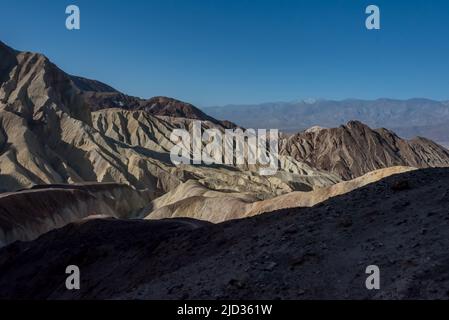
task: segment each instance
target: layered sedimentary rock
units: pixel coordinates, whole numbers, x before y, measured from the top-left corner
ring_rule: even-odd
[[[449,166],[449,150],[427,139],[419,137],[411,140],[403,140],[393,132],[384,128],[373,130],[359,121],[350,121],[347,125],[343,125],[337,128],[315,130],[311,130],[293,135],[284,140],[281,147],[281,154],[288,155],[300,162],[304,162],[316,168],[334,173],[346,180],[358,177],[373,170],[395,166],[409,166],[418,168],[439,167]]]

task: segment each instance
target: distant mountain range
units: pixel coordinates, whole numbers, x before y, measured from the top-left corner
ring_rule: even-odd
[[[296,102],[284,102],[249,105],[231,105],[220,107],[207,107],[202,109],[209,115],[218,119],[226,119],[247,128],[277,128],[286,132],[297,132],[317,125],[331,128],[352,120],[358,120],[372,127],[383,127],[393,130],[400,136],[404,138],[412,138],[416,136],[423,136],[434,140],[447,146],[449,141],[449,101],[436,101],[427,99],[417,98],[406,100],[380,99],[371,101],[365,100],[349,99],[340,101],[328,100],[314,100],[310,99]]]

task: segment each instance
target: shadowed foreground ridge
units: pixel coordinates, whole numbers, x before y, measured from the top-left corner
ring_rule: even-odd
[[[449,245],[449,169],[424,169],[395,175],[309,208],[288,209],[251,218],[212,225],[189,220],[133,221],[109,220],[94,220],[69,225],[62,229],[53,231],[32,242],[14,244],[0,250],[0,298],[63,299],[91,298],[184,299],[256,299],[375,298],[442,298],[448,298],[449,278],[446,272],[449,256],[447,249]],[[81,268],[81,291],[70,292],[65,289],[65,266],[75,264]],[[381,272],[381,290],[369,291],[365,289],[365,268],[372,264],[379,265]]]

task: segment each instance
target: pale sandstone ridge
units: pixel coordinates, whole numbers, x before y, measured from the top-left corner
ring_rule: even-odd
[[[374,130],[359,121],[351,121],[346,125],[330,129],[311,130],[293,135],[283,140],[280,153],[284,155],[288,155],[300,162],[304,162],[315,168],[334,173],[346,180],[352,179],[374,170],[394,166],[409,166],[418,168],[439,167],[449,166],[449,151],[443,147],[427,139],[419,137],[411,140],[403,140],[393,132],[383,128]]]
[[[0,195],[0,247],[18,240],[25,241],[30,241],[51,230],[65,226],[69,223],[78,221],[90,216],[112,217],[126,219],[142,217],[142,211],[151,199],[151,195],[144,191],[138,191],[126,185],[93,183],[80,185],[49,185],[12,193],[5,193]]]
[[[246,216],[252,216],[268,212],[284,209],[299,207],[312,207],[331,198],[345,194],[357,189],[378,181],[390,176],[416,170],[416,168],[399,166],[380,169],[368,173],[360,177],[348,181],[344,181],[331,186],[307,192],[294,192],[264,201],[255,202],[251,207]]]
[[[225,193],[209,190],[195,181],[189,181],[184,183],[174,190],[153,201],[151,205],[147,210],[151,210],[146,219],[158,219],[180,217],[187,217],[217,223],[233,219],[240,219],[278,210],[297,207],[311,207],[333,197],[341,195],[375,182],[392,175],[407,172],[416,169],[409,167],[391,167],[389,168],[376,170],[354,180],[341,182],[334,185],[307,192],[293,192],[270,199],[261,201],[257,199],[249,194],[241,194]]]
[[[185,217],[208,221],[215,223],[233,219],[241,218],[246,216],[247,206],[260,199],[251,194],[213,191],[207,188],[196,181],[191,180],[182,184],[178,187],[152,202],[148,209],[149,214],[146,219],[159,219],[181,217]]]

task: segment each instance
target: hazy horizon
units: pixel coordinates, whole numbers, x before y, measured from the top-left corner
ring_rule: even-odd
[[[313,104],[320,101],[338,102],[351,101],[366,101],[364,102],[375,101],[387,100],[394,101],[403,101],[424,100],[442,103],[449,103],[449,98],[447,99],[437,100],[425,97],[413,97],[401,99],[398,99],[386,97],[381,97],[370,99],[366,99],[350,97],[348,98],[337,99],[327,98],[314,98],[294,99],[289,101],[285,100],[277,101],[266,101],[251,103],[246,103],[242,104],[237,102],[238,103],[231,103],[220,105],[198,106],[203,109],[221,107],[227,107],[250,106],[258,106],[278,104],[293,104],[298,103]],[[312,100],[314,101],[307,101]]]

